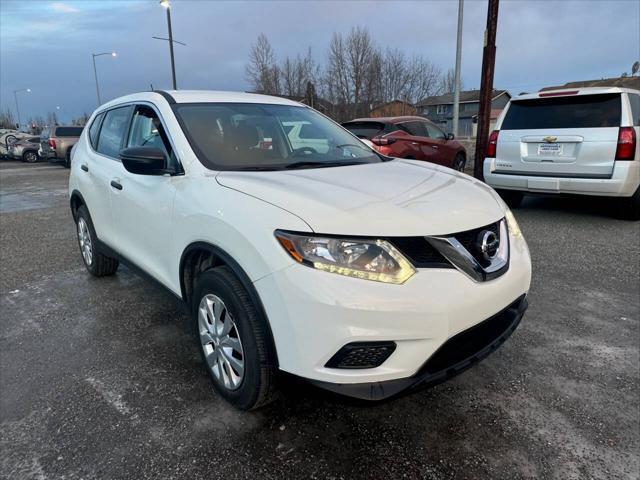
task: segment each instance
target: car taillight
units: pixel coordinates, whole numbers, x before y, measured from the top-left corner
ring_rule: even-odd
[[[55,150],[56,148],[56,143],[54,139],[50,139],[49,138],[48,143],[50,147],[51,148]]]
[[[636,147],[636,135],[633,127],[620,127],[619,132],[615,160],[634,160]]]
[[[488,142],[485,156],[488,158],[495,158],[496,156],[497,146],[499,131],[494,129],[490,134]]]

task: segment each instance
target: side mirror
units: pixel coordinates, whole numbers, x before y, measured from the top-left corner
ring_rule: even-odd
[[[121,150],[119,156],[125,169],[131,173],[143,175],[162,175],[176,173],[173,169],[168,168],[168,161],[163,150],[153,147],[132,147]]]
[[[388,137],[376,136],[371,139],[371,141],[374,145],[381,146],[391,145],[397,141],[397,139],[392,137]]]
[[[453,140],[455,137],[453,133],[450,133],[446,134],[446,140]]]

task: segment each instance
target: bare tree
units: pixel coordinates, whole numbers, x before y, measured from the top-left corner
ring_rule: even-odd
[[[48,112],[47,115],[46,120],[48,125],[50,126],[54,126],[59,124],[58,119],[56,112]]]
[[[455,69],[448,69],[442,76],[440,82],[440,93],[443,94],[453,93],[455,89]],[[463,85],[461,80],[460,88],[462,91]]]
[[[0,128],[7,129],[16,129],[16,121],[11,110],[7,109],[0,113]]]
[[[261,32],[256,42],[251,48],[249,56],[249,63],[246,68],[247,79],[252,83],[252,89],[263,93],[276,94],[280,94],[280,75],[273,50],[265,34]]]
[[[282,90],[285,95],[301,97],[306,95],[307,85],[310,82],[315,83],[319,75],[319,67],[316,63],[309,48],[305,57],[297,56],[294,60],[287,56],[279,69],[281,77]]]
[[[90,117],[90,116],[87,112],[83,112],[83,114],[76,118],[72,119],[71,124],[75,126],[85,126],[88,121]]]

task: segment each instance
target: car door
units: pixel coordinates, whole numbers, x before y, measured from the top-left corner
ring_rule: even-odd
[[[118,236],[114,247],[119,253],[165,285],[171,285],[169,270],[170,249],[172,238],[172,217],[174,200],[176,193],[176,183],[183,177],[166,175],[142,175],[128,172],[119,161],[110,181],[111,187],[111,203],[114,214],[114,230]],[[123,147],[153,147],[162,149],[179,172],[181,170],[166,128],[155,108],[151,104],[136,104]]]
[[[440,128],[433,124],[425,121],[423,124],[427,133],[427,137],[425,143],[435,150],[434,158],[436,163],[452,168],[453,167],[456,151],[453,146],[448,143],[447,135]]]
[[[79,168],[77,176],[81,192],[87,204],[95,231],[99,240],[114,248],[118,239],[117,234],[114,230],[111,200],[111,190],[110,181],[118,170],[119,161],[118,156],[124,137],[131,113],[131,106],[124,106],[111,109],[98,115],[91,125],[88,138],[82,153],[74,162],[73,168]]]
[[[400,124],[411,136],[405,140],[409,142],[413,152],[413,158],[428,161],[434,163],[439,163],[437,158],[439,151],[433,147],[433,144],[427,136],[427,132],[423,122],[416,120]]]

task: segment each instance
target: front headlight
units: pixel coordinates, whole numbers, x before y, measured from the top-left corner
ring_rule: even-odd
[[[507,208],[505,212],[505,216],[509,232],[515,237],[521,237],[522,235],[520,228],[511,210]]]
[[[416,273],[415,269],[400,252],[385,240],[374,239],[370,240],[326,237],[296,234],[276,230],[275,236],[288,253],[297,261],[307,266],[328,272],[369,280],[397,284],[401,284],[405,282]]]

